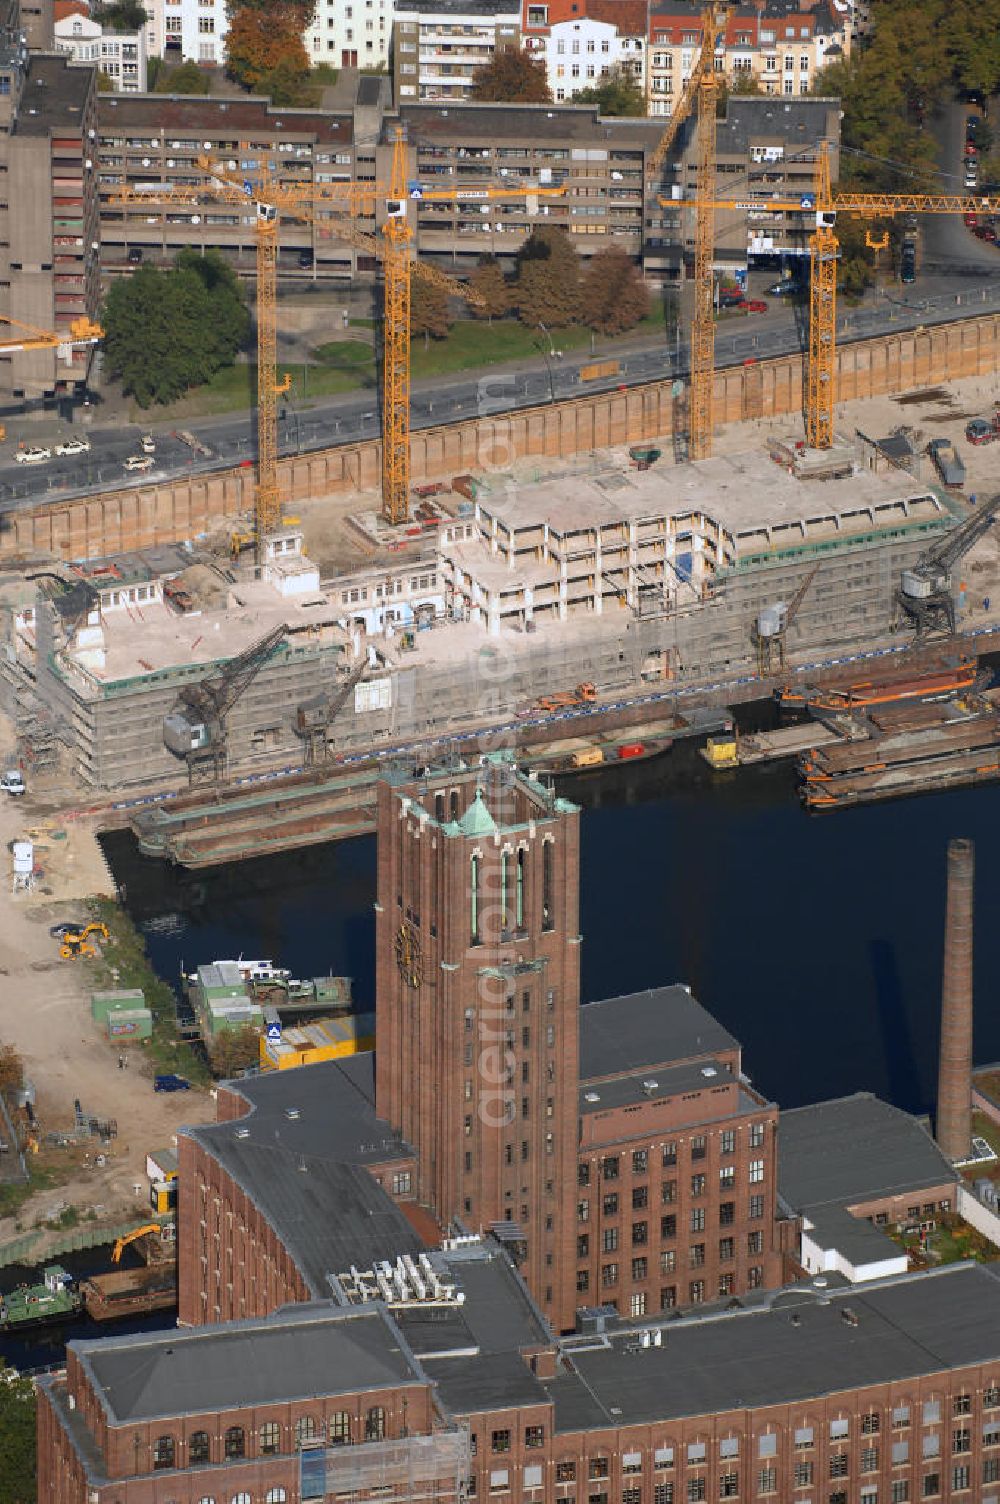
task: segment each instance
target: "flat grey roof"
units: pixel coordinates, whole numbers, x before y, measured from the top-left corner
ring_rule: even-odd
[[[644,1071],[632,1076],[621,1077],[595,1085],[589,1082],[580,1089],[579,1109],[582,1116],[646,1100],[657,1101],[683,1094],[706,1091],[716,1087],[734,1085],[734,1079],[730,1072],[715,1059],[683,1064],[657,1069],[653,1077]]]
[[[866,1218],[854,1216],[842,1205],[830,1204],[824,1206],[805,1208],[804,1215],[811,1225],[804,1235],[812,1238],[821,1248],[837,1250],[856,1268],[860,1265],[903,1255],[903,1250],[883,1231]]]
[[[795,1211],[834,1202],[846,1205],[958,1181],[958,1175],[919,1120],[866,1092],[782,1112],[778,1137],[778,1191],[783,1200]]]
[[[603,146],[652,150],[662,134],[662,122],[632,117],[600,117],[597,105],[554,105],[549,107],[514,103],[501,105],[471,101],[455,103],[402,105],[398,114],[415,132],[418,157],[423,137],[442,138],[441,144],[458,147],[479,142],[485,147],[527,139],[540,143],[578,140],[598,149]]]
[[[738,1043],[692,995],[686,986],[676,984],[587,1004],[580,1010],[580,1078],[584,1083],[593,1081],[738,1049]]]
[[[60,129],[72,133],[74,129],[83,134],[83,112],[94,84],[92,69],[69,66],[64,56],[31,54],[28,74],[18,108],[14,133],[18,136],[43,136]]]
[[[541,1383],[554,1401],[557,1432],[656,1422],[723,1411],[796,1402],[876,1384],[906,1380],[952,1368],[1000,1360],[1000,1285],[995,1266],[965,1264],[838,1291],[796,1292],[795,1302],[777,1299],[773,1307],[655,1323],[662,1328],[662,1346],[640,1347],[637,1330],[565,1341],[561,1350],[570,1370]]]
[[[228,1084],[251,1103],[251,1113],[235,1121],[183,1129],[224,1167],[269,1222],[290,1252],[314,1296],[329,1295],[329,1277],[354,1265],[367,1269],[377,1260],[420,1251],[425,1246],[401,1210],[365,1168],[412,1152],[376,1112],[373,1105],[373,1057],[370,1051],[341,1059]]]
[[[114,1424],[210,1411],[248,1408],[259,1404],[425,1381],[424,1377],[406,1349],[390,1316],[379,1305],[344,1310],[326,1302],[287,1308],[265,1319],[157,1333],[70,1343],[88,1370]]]
[[[543,1384],[530,1370],[523,1358],[513,1351],[484,1357],[463,1357],[423,1360],[427,1375],[436,1385],[439,1398],[453,1415],[464,1415],[484,1411],[503,1410],[523,1405],[547,1405],[549,1397]]]
[[[508,1257],[497,1244],[489,1241],[456,1250],[434,1251],[429,1255],[432,1265],[457,1284],[465,1299],[460,1307],[444,1308],[416,1305],[393,1312],[411,1351],[420,1359],[472,1353],[490,1355],[538,1347],[551,1341],[551,1334],[542,1315]]]

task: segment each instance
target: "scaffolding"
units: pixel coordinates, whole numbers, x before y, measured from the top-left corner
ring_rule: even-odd
[[[470,1449],[468,1432],[456,1430],[429,1435],[368,1442],[356,1446],[308,1449],[302,1452],[300,1467],[300,1495],[301,1499],[377,1498],[380,1504],[419,1504],[423,1501],[433,1501],[437,1504],[456,1504],[467,1497],[470,1469]]]

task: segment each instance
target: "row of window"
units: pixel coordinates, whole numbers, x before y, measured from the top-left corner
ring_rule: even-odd
[[[349,1412],[343,1411],[331,1415],[324,1429],[314,1416],[302,1416],[294,1424],[294,1444],[296,1448],[323,1442],[331,1446],[350,1445],[355,1439],[355,1425]],[[184,1443],[170,1434],[162,1434],[153,1442],[153,1466],[155,1470],[171,1469],[178,1465],[178,1457]],[[206,1464],[213,1461],[211,1439],[209,1431],[195,1430],[187,1439],[187,1465]],[[363,1422],[356,1427],[365,1442],[383,1440],[386,1434],[386,1413],[383,1407],[373,1406],[366,1411]],[[248,1433],[244,1427],[233,1425],[223,1433],[223,1458],[229,1462],[247,1457]],[[257,1455],[271,1455],[283,1450],[281,1425],[275,1420],[262,1424],[257,1431]]]
[[[718,1152],[721,1158],[735,1154],[737,1146],[737,1129],[725,1129],[718,1132]],[[619,1179],[621,1164],[621,1154],[603,1156],[600,1162],[600,1173],[603,1179]],[[708,1136],[704,1134],[691,1135],[689,1143],[691,1161],[704,1160],[708,1154]],[[650,1167],[650,1150],[638,1149],[631,1152],[632,1175],[646,1175]],[[760,1122],[750,1124],[748,1142],[750,1148],[761,1148],[765,1143],[766,1123]],[[663,1167],[675,1166],[678,1161],[678,1146],[675,1140],[661,1145],[661,1162]],[[584,1162],[579,1169],[579,1184],[584,1185],[590,1182],[590,1166]],[[752,1163],[752,1178],[763,1179],[763,1161],[756,1161]]]
[[[718,1259],[723,1262],[732,1261],[736,1255],[736,1241],[733,1236],[720,1238],[718,1245]],[[602,1233],[601,1251],[605,1253],[618,1251],[618,1228],[605,1228]],[[707,1244],[703,1243],[689,1244],[689,1261],[693,1267],[703,1265],[706,1261]],[[747,1235],[747,1253],[752,1256],[763,1253],[763,1231],[754,1231]],[[672,1272],[676,1265],[676,1250],[662,1250],[660,1257],[661,1272]],[[589,1234],[582,1234],[577,1236],[577,1258],[581,1260],[589,1257],[591,1248]],[[634,1280],[646,1278],[647,1258],[643,1256],[632,1260],[632,1272]],[[645,1228],[646,1224],[633,1224],[632,1246],[642,1246],[647,1240],[645,1234],[637,1235],[637,1229]]]
[[[601,1266],[601,1303],[619,1310],[619,1301],[605,1293],[618,1285],[619,1267],[615,1262]],[[645,1290],[631,1293],[628,1299],[628,1315],[634,1319],[651,1314],[652,1308]],[[687,1303],[693,1305],[704,1303],[709,1298],[706,1280],[698,1279],[690,1282],[687,1288]],[[735,1273],[719,1273],[716,1292],[719,1297],[728,1297],[737,1293]],[[660,1288],[660,1311],[671,1310],[678,1306],[678,1286],[670,1285]],[[762,1288],[764,1280],[764,1266],[749,1266],[747,1273],[747,1289]],[[590,1276],[588,1270],[577,1270],[577,1293],[586,1293],[590,1288]],[[645,1278],[632,1272],[634,1279]],[[633,1261],[633,1271],[637,1262],[646,1263],[642,1261]]]

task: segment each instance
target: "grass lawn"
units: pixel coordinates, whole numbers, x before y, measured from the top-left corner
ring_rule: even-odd
[[[221,370],[208,382],[172,404],[145,409],[130,406],[129,421],[137,423],[185,420],[225,413],[256,405],[257,365],[239,364]],[[292,378],[292,394],[295,398],[332,395],[375,384],[374,367],[371,349],[358,341],[343,341],[342,345],[349,353],[341,360],[309,365],[278,363],[279,375],[287,372]],[[352,354],[360,351],[360,360]]]

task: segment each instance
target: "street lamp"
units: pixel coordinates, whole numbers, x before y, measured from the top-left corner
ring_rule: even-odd
[[[536,348],[539,348],[545,361],[550,389],[550,403],[555,404],[554,375],[551,360],[561,358],[562,352],[555,349],[552,337],[544,323],[539,322],[537,327],[544,335],[548,343],[548,350],[536,342]]]

